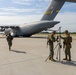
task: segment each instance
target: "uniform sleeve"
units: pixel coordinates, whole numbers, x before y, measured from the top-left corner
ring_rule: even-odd
[[[70,42],[72,42],[72,37],[70,35]]]
[[[13,36],[11,36],[11,40],[13,40]]]
[[[9,37],[7,35],[6,40],[9,41]]]
[[[61,38],[65,40],[65,39],[66,38],[61,36]]]
[[[53,42],[57,41],[56,40],[54,36],[51,36],[51,41]]]
[[[50,36],[51,35],[48,35],[47,40],[47,46],[49,44]]]

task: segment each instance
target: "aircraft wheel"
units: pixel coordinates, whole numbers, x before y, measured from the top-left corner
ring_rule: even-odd
[[[19,37],[17,34],[15,37]]]
[[[32,35],[25,35],[22,37],[30,37]]]

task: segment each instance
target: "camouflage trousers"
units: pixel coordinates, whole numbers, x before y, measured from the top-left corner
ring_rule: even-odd
[[[12,42],[8,42],[8,45],[11,47],[12,46]]]
[[[54,50],[52,49],[54,49],[54,45],[53,44],[49,46],[50,52],[49,57],[52,58],[53,58],[54,54]]]
[[[70,47],[67,47],[66,45],[65,50],[65,57],[67,60],[68,56],[70,60],[71,58],[71,56]]]

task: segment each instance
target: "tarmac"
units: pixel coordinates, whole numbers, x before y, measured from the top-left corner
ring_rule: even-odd
[[[46,36],[43,36],[35,35],[29,38],[21,38],[23,37],[18,38],[14,38],[13,41],[12,51],[9,51],[8,49],[8,45],[6,39],[7,38],[0,38],[0,75],[76,75],[76,36],[73,36],[73,39],[71,51],[72,61],[63,61],[64,55],[63,47],[61,50],[60,51],[61,51],[60,62],[59,59],[60,58],[56,59],[57,55],[58,48],[55,49],[54,58],[56,61],[57,62],[53,62],[49,60],[48,59],[45,63],[45,61],[47,58],[49,54],[49,46],[48,48],[46,43],[47,41]],[[57,43],[57,41],[55,44],[56,47]],[[58,51],[58,56],[59,54],[59,53]]]

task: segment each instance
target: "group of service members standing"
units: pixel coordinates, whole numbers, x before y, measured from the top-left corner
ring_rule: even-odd
[[[71,61],[71,51],[70,50],[72,46],[71,45],[72,41],[72,37],[71,37],[69,32],[67,31],[69,30],[65,30],[64,35],[66,36],[62,37],[61,35],[56,38],[55,37],[56,31],[53,31],[49,36],[48,34],[47,41],[47,45],[49,45],[50,52],[49,56],[49,60],[54,61],[55,61],[54,58],[54,42],[57,41],[58,41],[58,37],[61,39],[63,39],[63,47],[65,51],[65,58],[63,60]]]

